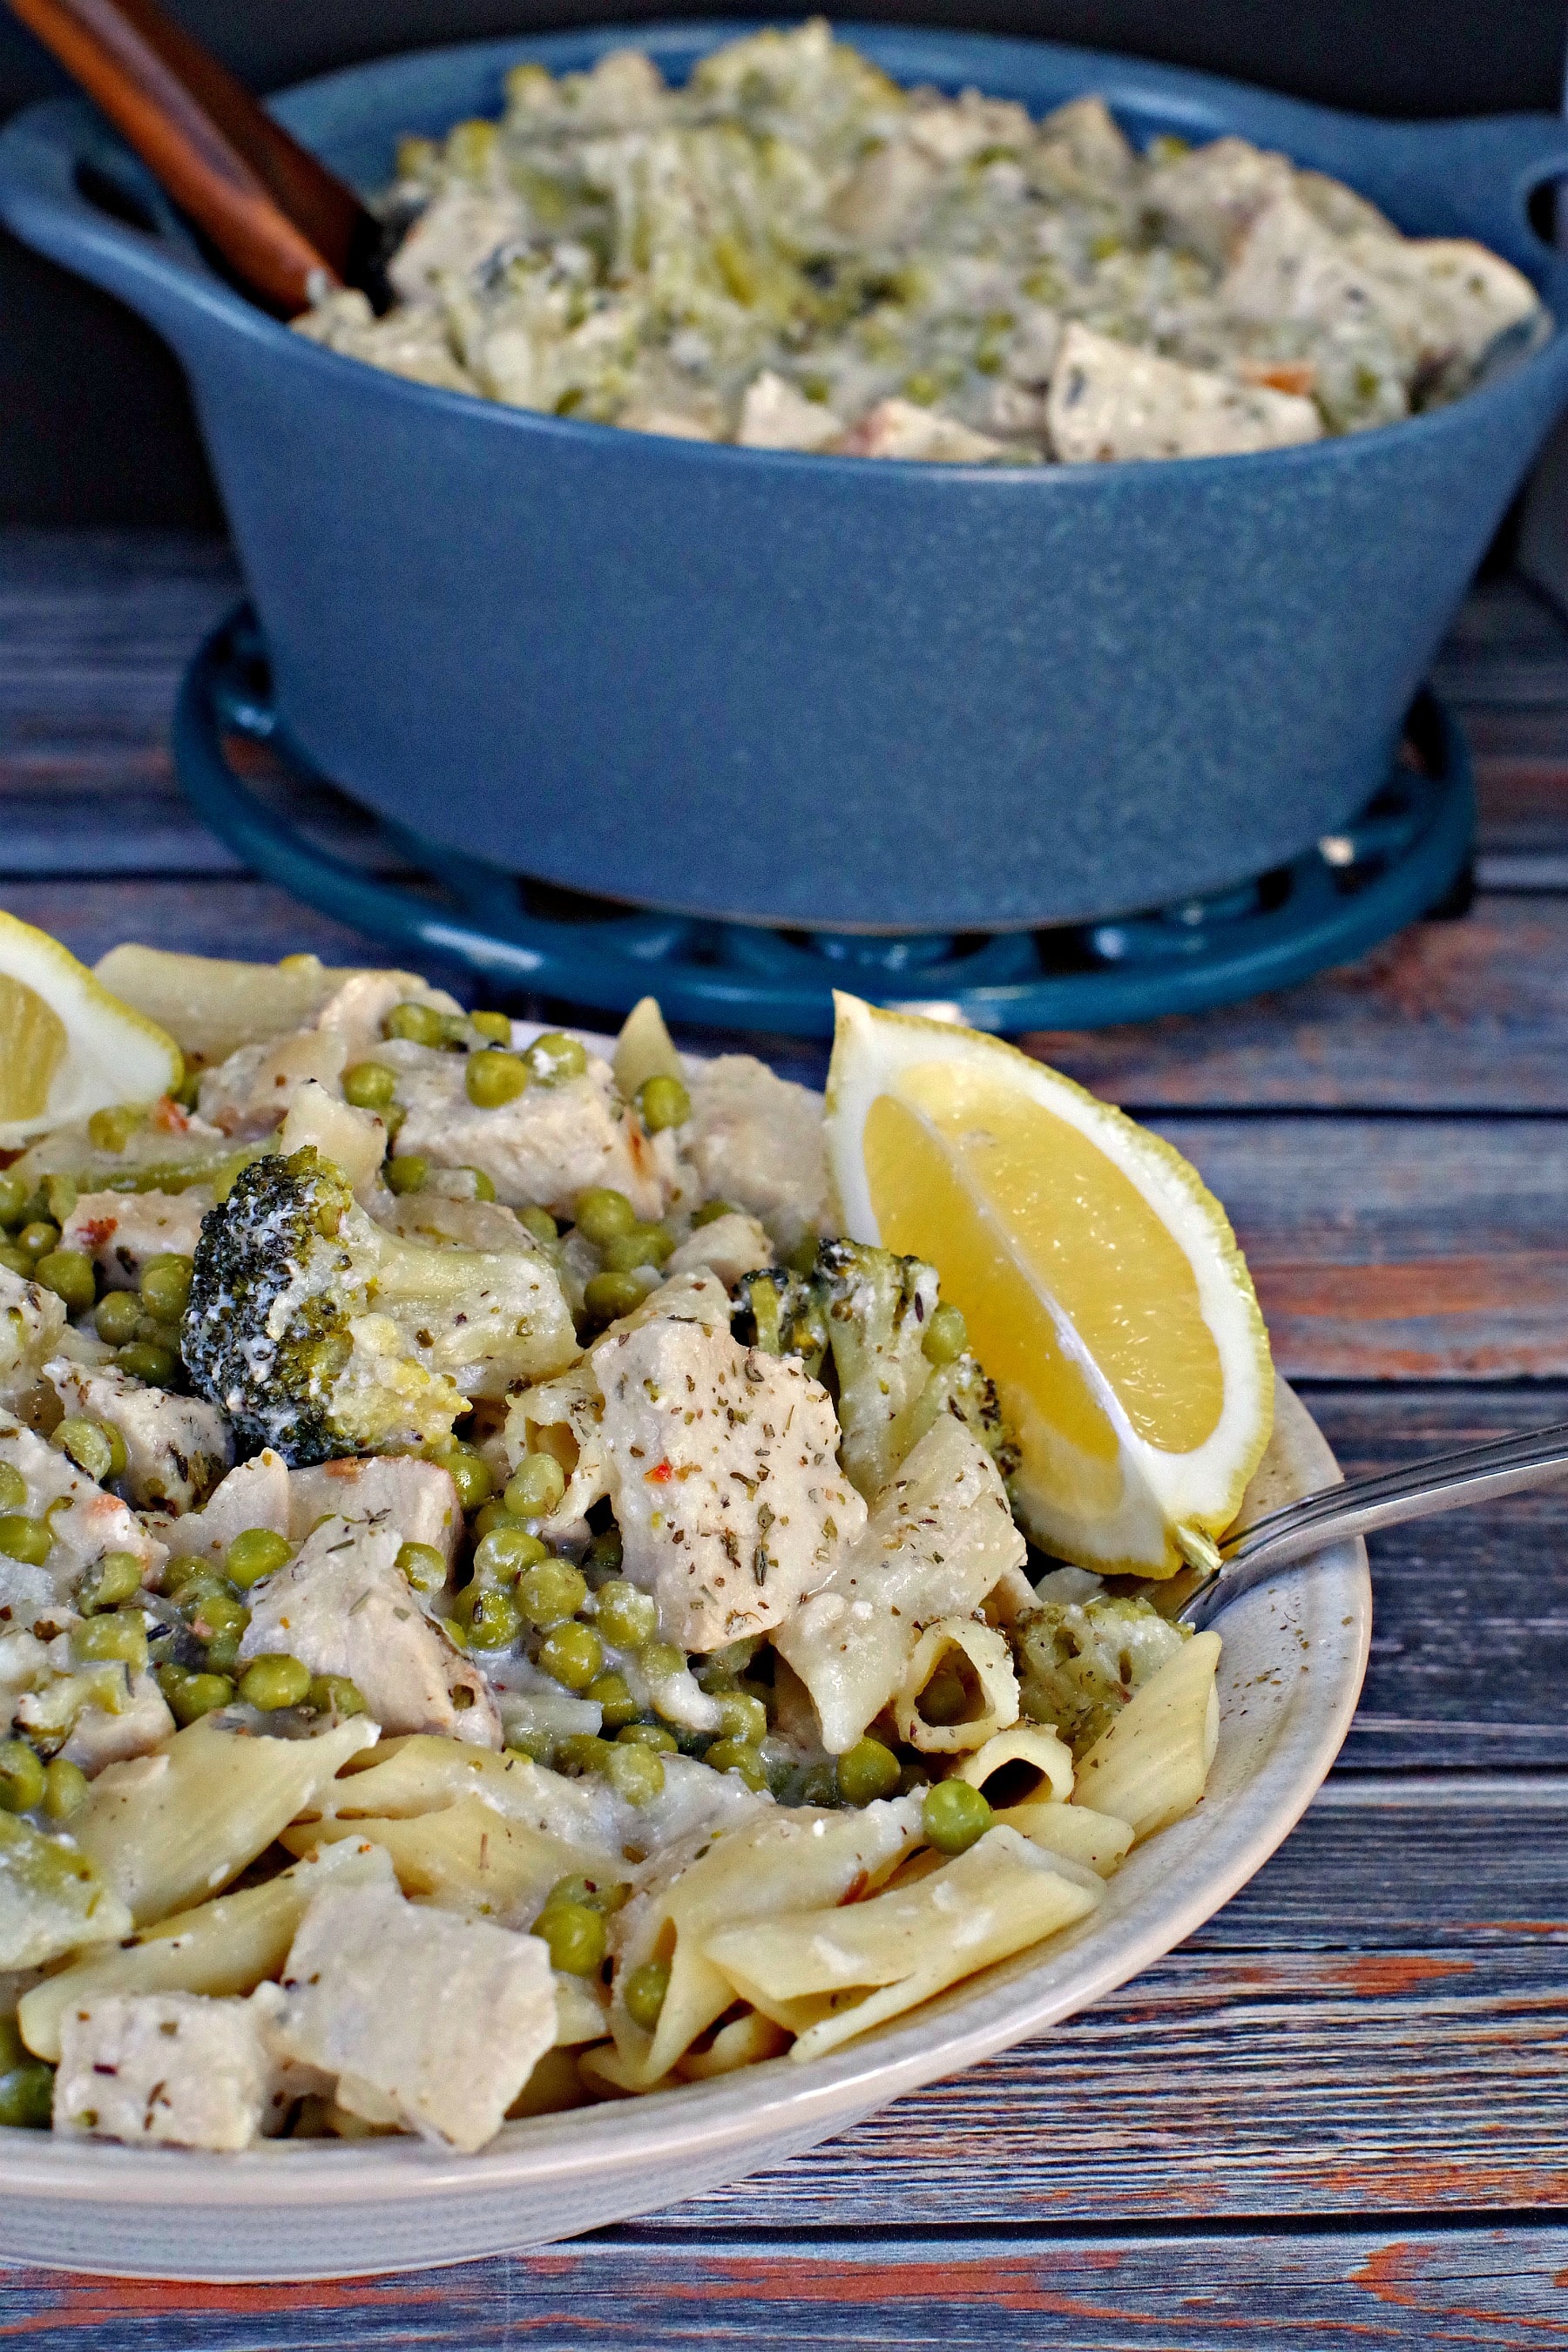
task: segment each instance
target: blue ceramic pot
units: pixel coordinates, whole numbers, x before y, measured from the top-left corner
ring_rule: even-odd
[[[1213,890],[1288,860],[1353,814],[1385,773],[1405,710],[1483,550],[1568,394],[1568,335],[1451,408],[1362,436],[1245,457],[998,471],[766,453],[676,442],[478,402],[380,373],[298,338],[231,291],[85,103],[37,107],[0,134],[0,215],[22,238],[122,298],[169,340],[184,364],[273,663],[281,719],[306,758],[384,816],[534,877],[638,903],[810,928],[954,930],[1077,921]],[[1568,322],[1568,267],[1529,226],[1531,193],[1568,168],[1568,125],[1546,116],[1415,126],[1351,118],[1205,77],[1043,44],[850,25],[844,31],[897,79],[1018,99],[1037,114],[1082,91],[1102,91],[1131,135],[1239,133],[1345,179],[1414,233],[1476,236],[1519,265]],[[743,26],[715,23],[506,40],[405,57],[316,79],[275,101],[287,125],[365,189],[390,177],[395,136],[500,110],[503,70],[524,57],[563,71],[633,40],[675,77]],[[104,208],[87,164],[142,191],[147,230]]]

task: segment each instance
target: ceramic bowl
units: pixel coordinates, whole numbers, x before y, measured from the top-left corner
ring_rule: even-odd
[[[1222,1616],[1221,1737],[1206,1794],[1197,1811],[1136,1851],[1108,1885],[1105,1902],[1083,1926],[988,1971],[895,2024],[805,2066],[785,2059],[670,2092],[511,2125],[479,2157],[444,2155],[412,2138],[271,2143],[237,2157],[121,2147],[0,2129],[0,2257],[102,2273],[219,2281],[310,2280],[402,2270],[527,2249],[699,2194],[819,2143],[904,2093],[1047,2030],[1110,1993],[1192,1933],[1264,1864],[1305,1809],[1344,1739],[1361,1685],[1370,1636],[1371,1594],[1364,1545],[1356,1539],[1250,1592]],[[1336,1479],[1334,1457],[1303,1405],[1279,1382],[1274,1438],[1243,1507],[1248,1519]]]

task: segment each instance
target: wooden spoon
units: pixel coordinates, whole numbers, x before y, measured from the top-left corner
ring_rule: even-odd
[[[253,298],[275,315],[292,318],[326,287],[358,286],[381,311],[389,301],[382,264],[385,231],[355,194],[289,134],[206,48],[150,0],[9,0],[13,10],[99,105],[179,206],[205,234]]]

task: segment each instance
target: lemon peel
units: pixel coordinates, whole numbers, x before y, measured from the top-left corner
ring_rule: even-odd
[[[15,1150],[54,1127],[117,1103],[150,1102],[179,1085],[184,1072],[182,1052],[165,1031],[106,990],[57,940],[0,909],[0,1149]]]
[[[997,1385],[1023,1458],[1010,1488],[1017,1516],[1035,1540],[1056,1556],[1100,1571],[1172,1575],[1190,1551],[1230,1525],[1272,1430],[1273,1384],[1268,1342],[1250,1278],[1224,1210],[1176,1150],[1066,1076],[997,1039],[916,1015],[886,1013],[840,992],[826,1111],[826,1158],[843,1230],[856,1239],[918,1255],[938,1265],[944,1297],[963,1309],[974,1351]]]

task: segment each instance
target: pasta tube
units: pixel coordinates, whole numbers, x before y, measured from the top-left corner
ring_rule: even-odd
[[[900,1738],[927,1753],[952,1753],[980,1748],[1017,1720],[1020,1702],[1017,1680],[1006,1639],[996,1630],[973,1619],[949,1617],[927,1628],[918,1641],[894,1707]],[[980,1685],[984,1711],[973,1720],[946,1725],[930,1723],[920,1714],[919,1699],[949,1650],[958,1650],[966,1657]]]
[[[154,1753],[108,1767],[94,1780],[88,1800],[70,1824],[75,1843],[128,1906],[136,1926],[146,1926],[216,1892],[267,1848],[300,1811],[316,1803],[347,1759],[377,1740],[379,1728],[365,1717],[353,1717],[315,1737],[286,1740],[228,1728],[210,1715],[193,1723]]]
[[[1079,1764],[1073,1801],[1128,1822],[1137,1843],[1188,1813],[1201,1798],[1218,1740],[1218,1705],[1215,1684],[1221,1643],[1216,1633],[1194,1634],[1138,1691]]]
[[[371,1818],[304,1824],[283,1834],[282,1842],[290,1853],[305,1853],[342,1839],[367,1840],[387,1850],[403,1892],[445,1909],[483,1916],[513,1928],[530,1924],[552,1887],[563,1877],[577,1875],[619,1879],[626,1866],[603,1852],[552,1837],[521,1822],[507,1820],[480,1797],[468,1797],[445,1808],[407,1818]]]
[[[1098,1879],[1068,1862],[1045,1853],[1010,1828],[995,1825],[967,1851],[917,1880],[846,1907],[792,1912],[712,1933],[703,1946],[704,1959],[742,1998],[795,2036],[791,2058],[808,2060],[932,1997],[949,1986],[1088,1916],[1102,1897]]]

